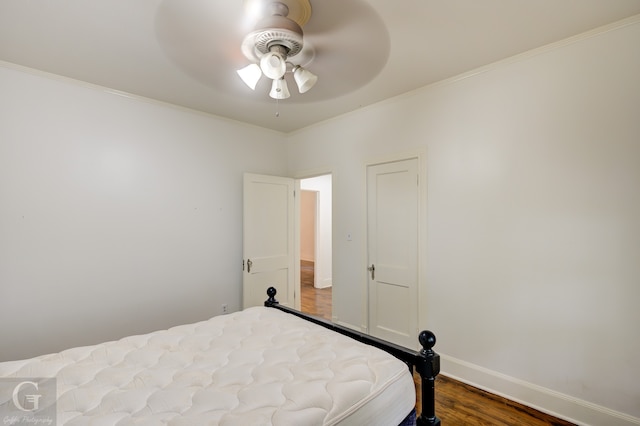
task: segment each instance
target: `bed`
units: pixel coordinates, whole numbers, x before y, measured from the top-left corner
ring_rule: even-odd
[[[115,425],[360,425],[439,424],[433,405],[433,384],[439,369],[439,356],[431,349],[436,340],[430,332],[421,333],[422,351],[411,351],[279,305],[275,298],[275,289],[271,288],[265,307],[257,307],[195,323],[96,345],[71,349],[30,359],[0,363],[0,413],[6,424]],[[423,412],[417,417],[414,409],[416,397],[412,372],[413,367],[421,374]]]

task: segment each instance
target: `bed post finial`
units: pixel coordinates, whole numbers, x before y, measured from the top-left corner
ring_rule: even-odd
[[[436,338],[434,333],[428,330],[423,330],[419,335],[419,341],[422,347],[421,353],[426,354],[430,353],[434,353],[432,349],[436,343]]]
[[[277,295],[277,290],[273,287],[269,287],[267,290],[268,299],[264,302],[265,307],[270,307],[274,305],[279,303],[275,298],[276,293]]]
[[[417,419],[417,425],[421,426],[426,425],[433,426],[437,426],[441,424],[441,420],[435,416],[435,380],[440,371],[440,356],[432,348],[435,346],[436,340],[435,334],[428,330],[423,330],[419,335],[419,341],[422,347],[420,351],[421,359],[415,368],[421,377],[422,399],[422,411],[420,415]]]

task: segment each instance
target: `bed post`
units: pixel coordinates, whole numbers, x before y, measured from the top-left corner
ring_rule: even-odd
[[[425,330],[419,334],[419,341],[422,346],[420,353],[420,360],[416,365],[416,370],[421,378],[422,402],[422,411],[420,415],[417,419],[417,426],[437,426],[441,424],[440,420],[435,414],[435,380],[440,371],[440,356],[432,349],[436,342],[435,336],[431,331]]]
[[[422,411],[416,419],[417,426],[441,426],[441,421],[435,414],[435,380],[440,371],[440,356],[432,349],[436,342],[435,334],[425,329],[419,335],[419,341],[422,347],[420,351],[411,350],[333,323],[320,318],[308,315],[287,307],[281,306],[275,298],[277,292],[274,287],[269,287],[267,291],[268,299],[263,303],[267,307],[273,307],[305,319],[319,325],[350,337],[363,343],[371,345],[383,350],[403,361],[420,375],[421,379],[420,385],[422,396]]]
[[[264,302],[264,306],[267,307],[272,307],[277,304],[279,303],[275,298],[275,296],[277,292],[275,288],[270,286],[267,290],[268,299]]]

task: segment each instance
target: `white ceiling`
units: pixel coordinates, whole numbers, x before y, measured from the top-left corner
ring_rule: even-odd
[[[0,60],[84,81],[120,91],[166,102],[283,132],[289,132],[482,66],[589,30],[640,13],[640,0],[311,0],[313,15],[304,28],[306,42],[315,49],[315,55],[306,67],[319,76],[319,83],[304,95],[298,94],[294,84],[290,84],[292,97],[279,103],[268,97],[268,81],[261,81],[255,93],[245,87],[234,71],[249,62],[241,54],[240,45],[249,28],[243,12],[243,0],[0,0]]]

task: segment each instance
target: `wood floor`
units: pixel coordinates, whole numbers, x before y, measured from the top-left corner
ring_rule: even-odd
[[[443,425],[475,425],[498,426],[575,426],[574,424],[554,417],[533,409],[441,375],[436,378],[436,416],[441,419]]]
[[[301,261],[301,310],[303,312],[318,316],[331,321],[332,295],[332,287],[320,289],[314,288],[314,269],[313,262]]]
[[[574,426],[573,423],[564,421],[501,397],[489,393],[439,374],[436,380],[436,414],[441,420],[443,425],[462,426],[470,425],[503,426]],[[302,311],[331,320],[331,288],[323,289],[316,289],[313,285],[313,265],[304,262],[301,266],[301,299]],[[418,413],[421,408],[418,403]]]

